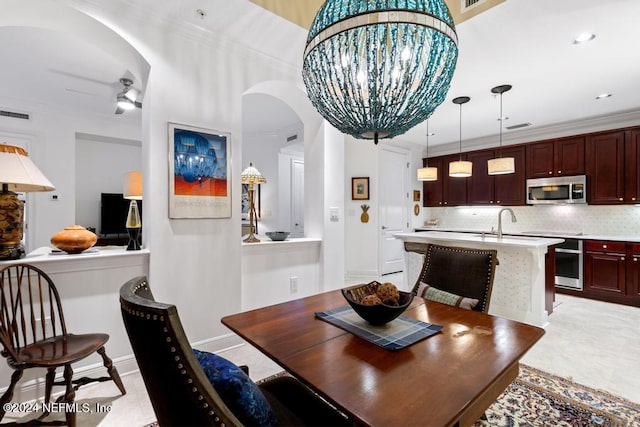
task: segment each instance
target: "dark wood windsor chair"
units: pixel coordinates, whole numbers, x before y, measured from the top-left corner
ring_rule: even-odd
[[[22,376],[25,369],[34,368],[43,368],[47,369],[45,387],[45,403],[49,404],[53,385],[64,385],[66,389],[64,394],[59,397],[57,401],[66,403],[65,407],[71,407],[75,397],[75,391],[81,386],[91,382],[113,380],[120,392],[124,395],[126,391],[118,373],[110,358],[106,354],[104,347],[110,336],[104,333],[76,334],[68,334],[59,294],[51,278],[41,270],[31,265],[19,263],[0,268],[0,341],[3,345],[2,356],[6,358],[9,366],[14,370],[9,387],[1,398],[0,421],[5,415],[4,404],[11,401],[15,386]],[[91,355],[96,352],[101,356],[109,376],[94,378],[84,377],[74,380],[71,364]],[[68,411],[65,413],[66,425],[75,426],[76,413]],[[55,382],[55,374],[58,367],[64,367],[63,379]],[[43,412],[39,418],[40,424],[47,424],[43,420],[49,413]],[[59,420],[50,424],[60,424]]]

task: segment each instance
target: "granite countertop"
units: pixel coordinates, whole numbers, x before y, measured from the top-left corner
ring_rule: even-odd
[[[504,232],[503,236],[527,236],[551,238],[560,238],[564,239],[568,238],[584,240],[599,240],[618,241],[640,243],[640,235],[634,236],[603,235],[597,234],[588,234],[567,232],[555,231],[537,231],[512,232]],[[466,229],[460,228],[430,227],[426,226],[424,227],[417,227],[414,231],[421,232],[427,231],[465,233],[475,233],[473,234],[489,233],[489,230]]]
[[[419,232],[394,234],[394,237],[406,241],[419,241],[426,239],[433,241],[451,242],[453,241],[477,243],[485,245],[518,248],[542,248],[561,243],[565,240],[560,237],[526,236],[524,235],[504,235],[499,240],[496,235],[479,232],[456,232],[437,230],[429,230],[429,233]]]

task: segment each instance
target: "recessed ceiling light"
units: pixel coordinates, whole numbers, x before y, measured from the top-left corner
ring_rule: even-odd
[[[604,93],[599,95],[594,99],[602,99],[607,98],[612,96],[612,94],[608,93]]]
[[[575,38],[573,43],[576,44],[581,44],[592,40],[596,37],[595,34],[591,33],[585,33],[587,32],[579,34],[576,38]]]

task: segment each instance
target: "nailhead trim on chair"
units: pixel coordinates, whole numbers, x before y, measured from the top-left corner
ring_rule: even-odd
[[[164,316],[159,316],[155,314],[152,316],[148,313],[137,310],[133,310],[128,307],[124,309],[130,314],[140,317],[146,318],[147,320],[151,320],[164,322]],[[221,423],[219,418],[213,409],[210,409],[207,414],[213,418],[214,422],[222,427],[226,427],[226,423]],[[187,371],[183,368],[183,364],[179,362],[181,360],[180,356],[175,356],[174,360],[176,361],[182,375],[187,375]],[[196,386],[192,387],[192,392],[197,393],[197,399],[200,401],[204,400],[204,396],[199,391]],[[136,287],[134,291],[138,291],[141,287],[146,287],[146,283],[141,283],[140,286]],[[172,338],[168,335],[165,340],[168,344],[172,342]],[[189,385],[193,383],[192,378],[188,377],[187,376],[186,381]],[[174,354],[177,350],[173,345],[169,350]],[[206,400],[203,404],[204,409],[210,408]],[[168,334],[168,329],[164,327],[163,332]]]

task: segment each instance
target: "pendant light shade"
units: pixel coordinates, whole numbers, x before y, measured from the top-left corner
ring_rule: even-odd
[[[303,57],[302,77],[312,104],[324,118],[340,131],[360,139],[392,138],[403,133],[428,118],[444,100],[449,89],[458,56],[457,37],[453,20],[444,0],[396,0],[374,1],[352,0],[327,0],[319,10],[310,29]]]
[[[449,167],[449,177],[470,177],[472,174],[472,162],[462,160],[462,152],[461,148],[462,140],[462,105],[470,101],[469,97],[464,96],[462,97],[453,98],[452,102],[460,106],[460,135],[459,142],[460,146],[459,150],[460,154],[460,158],[458,161],[450,162]]]
[[[417,179],[420,181],[436,181],[438,178],[438,169],[435,167],[430,167],[426,166],[428,167],[424,167],[417,170]]]
[[[429,127],[427,119],[426,148],[426,152],[425,167],[421,168],[417,170],[417,179],[420,181],[436,181],[438,178],[438,169],[435,167],[429,167],[428,163],[429,161],[429,156],[428,152],[429,144]]]
[[[510,174],[515,172],[515,159],[512,157],[501,157],[497,158],[488,160],[488,174],[493,175]]]
[[[513,87],[510,85],[500,85],[491,89],[492,93],[500,95],[500,116],[498,120],[500,124],[499,141],[500,141],[498,158],[488,160],[488,175],[495,175],[510,174],[515,172],[515,159],[512,157],[502,157],[502,131],[504,118],[502,108],[502,94],[507,91],[508,91]]]

